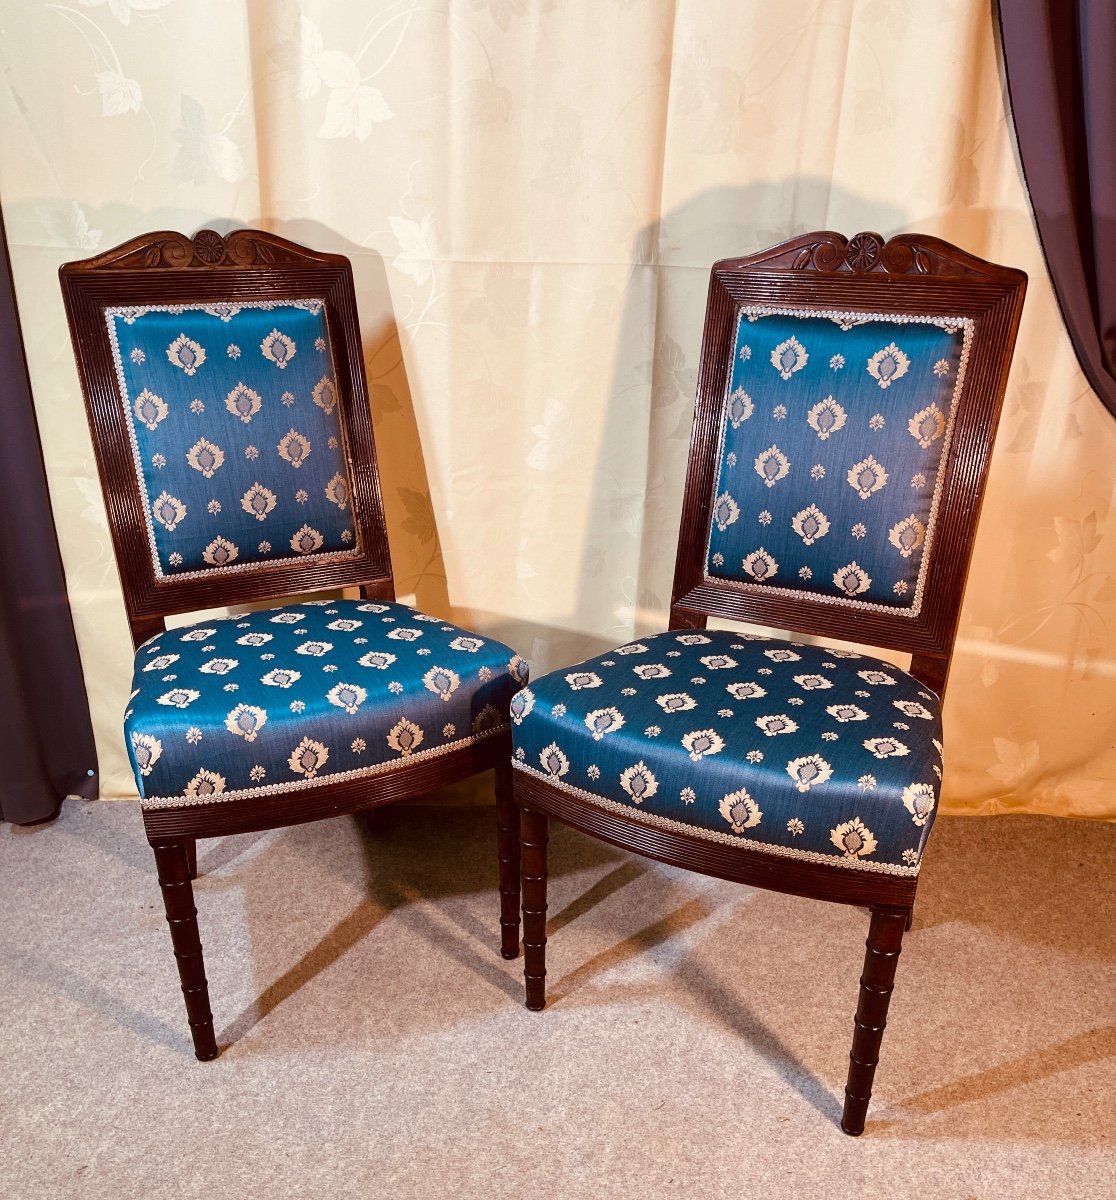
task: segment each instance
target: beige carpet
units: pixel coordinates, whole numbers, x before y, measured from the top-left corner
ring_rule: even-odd
[[[1112,885],[1116,827],[1039,818],[941,819],[925,866],[915,929],[907,937],[866,1136],[849,1140],[837,1128],[866,914],[685,875],[614,851],[555,826],[552,847],[551,1006],[535,1015],[521,1007],[520,965],[498,958],[493,812],[477,808],[419,807],[201,844],[197,894],[222,1057],[206,1065],[193,1060],[151,858],[135,806],[68,802],[59,821],[36,831],[0,826],[0,1195],[9,1200],[44,1197],[484,1197],[955,1198],[1101,1198],[1115,1195],[1116,915]]]

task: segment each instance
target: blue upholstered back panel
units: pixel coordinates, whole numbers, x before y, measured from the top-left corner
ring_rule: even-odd
[[[710,580],[793,590],[847,605],[880,607],[917,614],[921,606],[925,558],[932,541],[938,498],[939,469],[947,449],[973,325],[963,318],[890,317],[865,313],[795,312],[746,306],[740,314],[726,404],[706,565]]]
[[[166,575],[236,569],[243,565],[292,558],[352,553],[355,547],[349,480],[343,452],[334,369],[323,305],[319,299],[289,302],[158,306],[108,309],[106,316],[131,433],[133,455],[144,499],[155,574]]]

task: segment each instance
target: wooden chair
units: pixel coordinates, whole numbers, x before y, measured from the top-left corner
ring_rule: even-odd
[[[144,235],[88,260],[63,265],[60,277],[137,658],[125,731],[169,922],[197,1059],[218,1055],[192,892],[197,839],[278,827],[384,805],[495,767],[504,954],[518,953],[518,832],[510,794],[508,702],[526,678],[526,665],[510,648],[395,602],[350,263],[259,231],[201,232],[192,239],[170,231]],[[165,629],[165,615],[357,586],[363,599],[321,599]]]
[[[941,706],[982,492],[1026,287],[1025,274],[985,262],[933,237],[819,234],[801,236],[764,252],[715,264],[711,277],[670,615],[670,628],[534,682],[512,700],[515,801],[521,806],[523,916],[527,1007],[544,1007],[547,822],[549,816],[624,849],[715,877],[872,910],[841,1128],[862,1133],[904,929],[909,925],[924,846],[934,818],[941,779]],[[808,642],[705,629],[709,616],[911,653],[909,673],[870,656]]]

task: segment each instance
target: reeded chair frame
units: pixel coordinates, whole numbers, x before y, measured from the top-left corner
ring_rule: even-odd
[[[204,229],[191,238],[170,230],[146,234],[92,258],[62,265],[60,279],[134,647],[164,630],[167,615],[355,586],[367,600],[394,601],[395,593],[380,487],[351,265],[344,256],[317,252],[265,232],[245,229],[224,235]],[[334,358],[344,454],[351,482],[356,552],[334,562],[285,560],[192,579],[155,576],[141,497],[103,310],[112,306],[292,299],[307,296],[322,297]],[[191,882],[196,876],[196,839],[270,829],[364,810],[412,797],[489,769],[495,768],[504,956],[518,954],[518,830],[510,786],[510,735],[504,731],[439,755],[360,779],[349,779],[289,793],[143,811],[145,831],[154,853],[197,1058],[208,1061],[218,1055]]]
[[[1026,290],[1026,274],[980,260],[937,238],[911,234],[886,241],[869,231],[848,239],[831,231],[803,235],[757,254],[715,263],[711,273],[670,613],[669,629],[702,629],[714,617],[911,653],[911,675],[940,697],[944,693],[989,461]],[[736,314],[745,303],[801,308],[970,317],[974,322],[972,349],[947,458],[942,462],[944,488],[924,603],[917,616],[848,610],[802,595],[786,595],[772,588],[718,584],[705,576],[704,557],[715,492],[719,430],[723,421]],[[549,816],[620,848],[699,873],[776,891],[870,908],[871,914],[841,1127],[852,1136],[863,1131],[903,934],[910,924],[918,879],[780,857],[644,824],[579,799],[534,776],[513,772],[514,801],[521,807],[523,919],[527,1008],[538,1010],[545,1005],[546,852]]]

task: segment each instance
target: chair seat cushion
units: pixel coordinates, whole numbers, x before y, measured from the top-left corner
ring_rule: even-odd
[[[938,698],[905,672],[881,660],[852,652],[723,631],[674,631],[635,642],[539,679],[511,700],[515,767],[575,796],[635,821],[778,855],[902,875],[915,875],[936,808],[941,776],[941,718]]]
[[[397,603],[315,601],[198,623],[159,634],[139,648],[124,732],[144,807],[168,807],[279,792],[394,769],[402,763],[440,754],[507,729],[509,700],[527,679],[527,664],[508,647]]]

